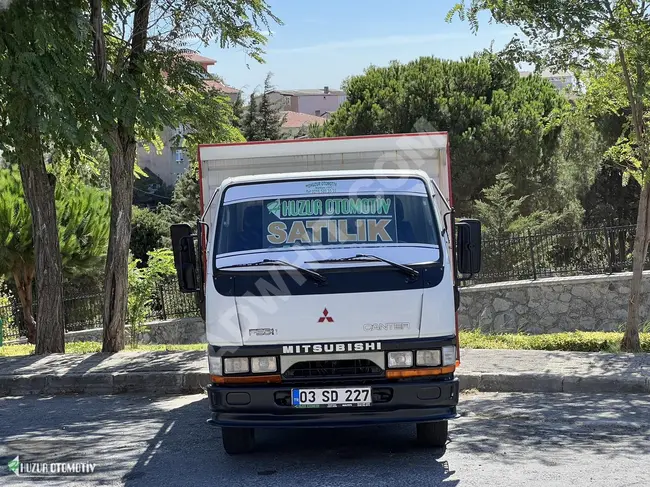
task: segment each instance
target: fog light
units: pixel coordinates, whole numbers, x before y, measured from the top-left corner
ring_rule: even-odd
[[[223,362],[224,364],[224,370],[225,374],[234,374],[249,373],[249,359],[246,357],[239,357],[237,358],[225,358]]]
[[[210,375],[221,376],[222,374],[222,361],[221,357],[212,356],[208,356],[209,371]]]
[[[388,368],[405,368],[413,366],[413,353],[410,351],[398,351],[394,352],[388,352]]]
[[[441,350],[418,350],[416,353],[416,364],[419,366],[441,366]]]
[[[277,362],[276,357],[252,357],[251,360],[251,369],[253,373],[269,373],[277,371]]]
[[[455,364],[456,360],[456,346],[443,346],[442,349],[442,365],[444,366],[451,365]]]

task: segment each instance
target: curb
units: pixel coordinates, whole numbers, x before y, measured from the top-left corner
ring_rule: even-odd
[[[50,375],[0,375],[0,396],[84,394],[99,395],[107,395],[133,392],[159,394],[189,394],[202,392],[210,380],[207,372],[185,372],[127,372]],[[519,374],[497,373],[470,373],[457,374],[461,390],[477,390],[483,392],[558,393],[631,393],[650,394],[650,378],[634,376],[568,376],[556,374],[543,374],[527,373]]]

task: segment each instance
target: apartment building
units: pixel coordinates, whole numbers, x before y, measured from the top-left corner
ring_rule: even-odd
[[[155,148],[150,144],[139,143],[137,151],[137,161],[139,166],[144,169],[146,168],[160,177],[165,184],[173,186],[178,178],[188,169],[189,162],[184,150],[176,143],[178,134],[182,136],[184,128],[180,127],[166,127],[159,135],[164,145],[161,153],[157,153]],[[241,91],[231,87],[215,79],[206,80],[207,85],[222,92],[234,103]],[[215,60],[196,54],[187,54],[189,59],[200,64],[207,73],[210,67],[215,64]]]
[[[577,79],[571,72],[553,72],[549,70],[545,70],[540,73],[541,77],[547,80],[559,91],[573,88],[577,86]],[[534,73],[530,71],[520,71],[520,76],[525,77],[532,75]]]
[[[273,103],[278,105],[281,111],[295,112],[318,116],[322,116],[335,111],[345,102],[346,98],[345,92],[340,90],[331,90],[327,85],[323,89],[283,90],[275,89],[268,93],[269,98]],[[258,96],[258,101],[262,96]]]

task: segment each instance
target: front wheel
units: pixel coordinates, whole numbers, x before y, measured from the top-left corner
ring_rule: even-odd
[[[441,448],[446,445],[448,437],[448,420],[429,423],[417,423],[416,427],[417,429],[417,441],[421,446],[430,447]]]
[[[253,449],[255,441],[253,428],[222,427],[222,440],[224,449],[229,455],[233,455],[247,453]]]

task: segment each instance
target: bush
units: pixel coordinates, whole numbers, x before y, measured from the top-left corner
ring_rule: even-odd
[[[169,226],[165,219],[159,214],[151,210],[135,207],[133,207],[132,226],[131,242],[130,247],[133,257],[141,262],[142,266],[147,265],[148,259],[148,252],[166,246],[166,240],[169,235]]]

